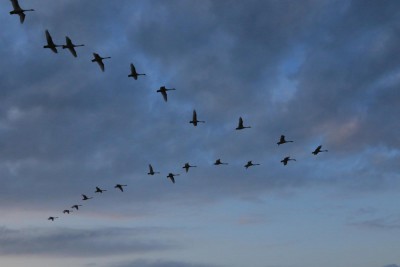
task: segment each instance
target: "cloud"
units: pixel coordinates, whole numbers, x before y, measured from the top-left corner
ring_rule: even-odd
[[[112,267],[164,267],[217,267],[217,265],[209,264],[200,264],[192,263],[177,261],[157,260],[136,260],[131,262],[119,263],[112,265]]]
[[[178,244],[169,240],[161,240],[161,238],[152,238],[145,236],[154,233],[160,233],[164,230],[153,228],[115,228],[83,229],[61,228],[54,229],[42,228],[29,228],[14,230],[3,226],[0,230],[0,255],[30,255],[61,256],[65,257],[69,256],[82,257],[94,256],[143,253],[157,251],[161,251],[176,248]]]

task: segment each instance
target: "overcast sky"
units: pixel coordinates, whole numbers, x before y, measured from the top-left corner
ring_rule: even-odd
[[[17,15],[8,15],[12,8],[11,1],[3,0],[0,4],[0,67],[0,263],[5,266],[150,267],[400,267],[400,195],[400,2],[396,0],[372,1],[331,0],[275,1],[180,0],[144,1],[19,0],[21,8],[36,10],[27,14],[23,25]],[[86,44],[77,48],[77,59],[66,49],[58,48],[58,54],[44,48],[46,28],[56,44],[65,44],[65,36],[69,36],[75,44]],[[112,58],[105,60],[105,73],[91,60],[94,52]],[[136,80],[128,77],[133,62],[138,72],[147,74]],[[177,90],[168,92],[168,103],[157,91],[162,85]],[[199,119],[207,122],[196,127],[189,123],[195,108]],[[67,216],[61,212],[75,204],[83,205]],[[277,146],[282,134],[295,142]],[[315,156],[311,152],[319,145],[329,151]],[[249,129],[235,130],[240,116]],[[149,163],[161,174],[147,176]],[[197,166],[185,173],[182,167],[187,162]],[[261,164],[245,170],[244,166],[249,160]],[[287,156],[296,159],[284,166],[280,161]],[[127,185],[123,193],[113,187],[118,183]],[[108,191],[100,195],[94,193],[96,185]],[[230,164],[221,166],[212,165],[218,158]],[[169,173],[179,174],[173,183],[166,177]],[[94,198],[82,202],[81,193]],[[53,222],[46,220],[50,216],[60,217]]]

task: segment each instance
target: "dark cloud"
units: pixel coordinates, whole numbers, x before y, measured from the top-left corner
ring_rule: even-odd
[[[366,220],[353,222],[348,225],[359,227],[362,228],[389,230],[393,230],[400,229],[400,217],[398,216],[390,216],[388,217],[376,218],[372,219],[368,219]]]
[[[217,265],[209,264],[200,264],[192,263],[177,261],[157,260],[150,260],[152,261],[146,260],[136,260],[131,262],[119,263],[112,265],[112,267],[140,267],[138,266],[145,267],[217,267]]]
[[[152,238],[147,236],[155,233],[159,233],[167,230],[158,228],[115,228],[83,229],[61,228],[54,229],[42,228],[30,228],[14,230],[3,226],[0,230],[1,233],[0,238],[0,255],[32,255],[59,256],[69,257],[68,256],[82,257],[125,254],[127,253],[132,254],[167,250],[177,248],[178,244],[169,240],[160,240],[160,238]]]

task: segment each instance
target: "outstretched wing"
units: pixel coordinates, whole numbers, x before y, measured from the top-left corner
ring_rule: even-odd
[[[243,120],[241,116],[239,119],[238,128],[242,128],[243,126]]]
[[[24,13],[20,13],[18,14],[20,19],[21,24],[24,22],[25,18],[26,17]]]
[[[21,7],[19,5],[18,0],[10,0],[15,11],[20,11],[21,9]]]
[[[161,93],[166,103],[167,101],[167,93],[164,89],[162,92],[161,90]]]

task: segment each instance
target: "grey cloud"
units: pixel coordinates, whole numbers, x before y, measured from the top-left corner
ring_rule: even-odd
[[[163,240],[145,236],[157,233],[161,233],[162,229],[154,228],[118,228],[84,229],[60,228],[57,229],[29,228],[15,230],[4,227],[0,228],[1,235],[0,236],[0,255],[33,255],[86,257],[91,256],[143,253],[177,248],[178,243],[167,240]]]
[[[349,225],[358,227],[363,228],[389,230],[393,230],[400,229],[400,217],[391,216],[389,217],[384,217],[372,219],[368,219],[366,220],[349,223]]]
[[[141,260],[136,260],[131,262],[119,263],[111,266],[114,267],[164,267],[217,267],[217,265],[209,264],[200,264],[185,262],[177,261],[159,260],[153,261],[155,260],[145,260],[139,259]]]

